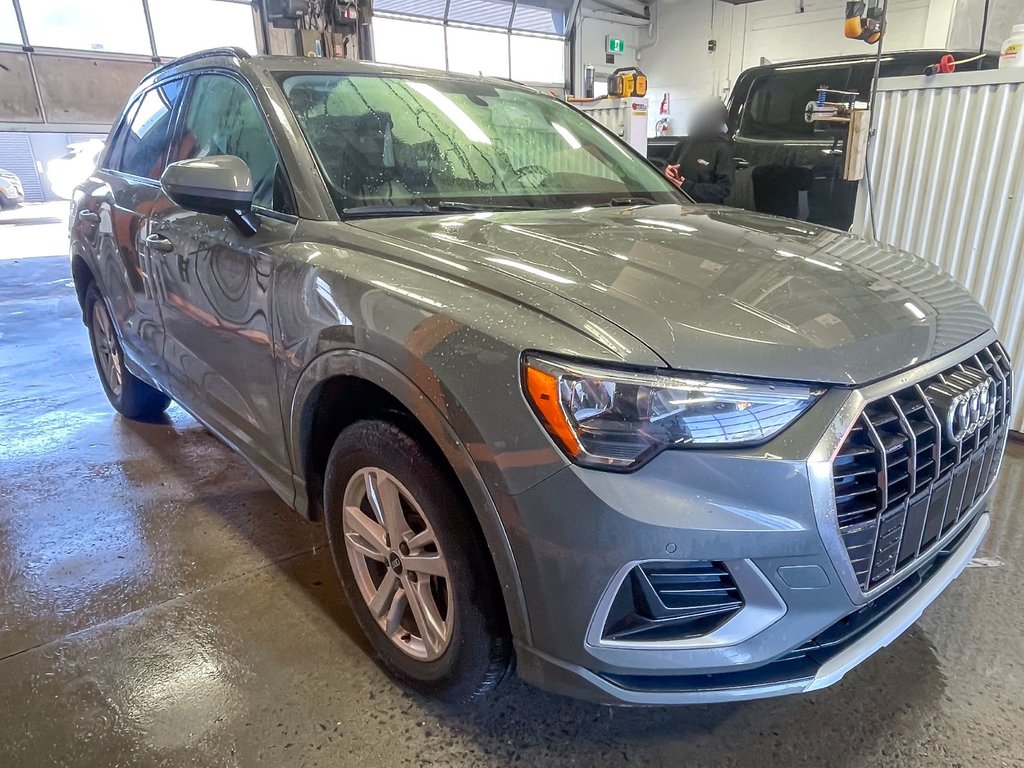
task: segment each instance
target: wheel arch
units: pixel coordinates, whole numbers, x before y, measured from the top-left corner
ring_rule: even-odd
[[[322,513],[323,470],[331,447],[342,428],[363,418],[391,418],[412,431],[414,436],[429,443],[445,461],[474,514],[491,555],[501,587],[510,626],[516,638],[530,643],[529,622],[518,568],[495,502],[468,451],[450,423],[417,385],[403,373],[385,361],[360,351],[347,349],[326,352],[313,360],[301,374],[293,396],[288,417],[289,447],[296,493],[295,508],[308,519],[318,519]],[[345,403],[344,411],[332,408],[325,419],[325,407],[340,401]]]
[[[96,276],[93,270],[84,257],[78,252],[72,251],[71,258],[71,267],[72,277],[79,305],[83,313],[82,318],[85,323],[85,298],[88,287],[92,282],[97,282]]]

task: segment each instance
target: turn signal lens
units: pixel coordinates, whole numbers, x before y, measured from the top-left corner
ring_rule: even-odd
[[[523,382],[527,398],[547,431],[571,458],[583,465],[612,469],[633,469],[667,448],[755,445],[770,440],[795,421],[821,396],[823,390],[790,384],[748,381],[710,376],[606,370],[596,366],[557,361],[530,355],[524,357]]]
[[[531,402],[545,425],[562,447],[570,456],[574,457],[581,451],[581,445],[559,404],[558,379],[554,376],[535,368],[527,367],[525,376],[527,391]]]

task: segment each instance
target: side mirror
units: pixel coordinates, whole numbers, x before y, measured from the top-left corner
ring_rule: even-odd
[[[253,185],[251,173],[245,162],[240,158],[232,155],[219,155],[176,162],[168,165],[161,177],[161,187],[170,200],[183,208],[202,213],[225,216],[246,236],[253,236],[259,229],[259,219],[252,213]]]

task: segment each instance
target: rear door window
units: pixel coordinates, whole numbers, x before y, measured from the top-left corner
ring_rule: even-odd
[[[129,113],[130,117],[116,138],[109,160],[111,168],[136,176],[157,180],[163,172],[170,132],[171,118],[175,104],[180,94],[183,80],[178,79],[147,90]]]
[[[747,99],[739,132],[742,136],[764,139],[799,139],[828,138],[836,129],[836,124],[822,122],[808,123],[805,118],[807,103],[816,100],[818,88],[822,86],[839,90],[849,90],[850,67],[832,67],[801,70],[780,70],[758,77],[751,86]],[[867,94],[861,94],[860,100],[866,100]]]
[[[109,170],[118,170],[124,153],[125,139],[130,124],[138,107],[138,101],[132,103],[126,111],[124,116],[112,136],[102,167]]]

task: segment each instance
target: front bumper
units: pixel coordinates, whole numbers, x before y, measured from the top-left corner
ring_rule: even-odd
[[[11,189],[0,189],[0,202],[4,207],[13,206],[24,204],[25,200],[24,192],[19,188]]]
[[[793,654],[752,672],[726,672],[718,674],[660,676],[608,676],[558,660],[531,647],[517,645],[520,674],[535,685],[553,692],[604,703],[635,705],[678,705],[750,700],[819,690],[833,684],[875,652],[889,645],[915,622],[923,612],[964,569],[978,550],[990,527],[989,514],[979,514],[955,542],[955,547],[940,552],[931,567],[926,566],[919,584],[879,610],[879,615],[868,620],[865,627],[826,649]],[[812,674],[805,673],[817,665]]]
[[[969,562],[988,530],[987,501],[991,486],[980,493],[937,543],[890,579],[865,592],[858,584],[837,527],[830,458],[869,397],[904,387],[916,377],[956,362],[993,339],[987,336],[915,371],[861,390],[833,390],[786,432],[762,448],[731,451],[667,451],[633,474],[614,474],[570,466],[512,499],[517,515],[507,528],[526,599],[531,635],[517,639],[520,676],[544,689],[609,703],[644,704],[697,703],[758,698],[812,690],[835,683],[851,668],[902,633]],[[708,632],[660,636],[656,632],[637,641],[610,630],[626,573],[635,568],[696,561],[726,568],[743,598],[742,609]]]

